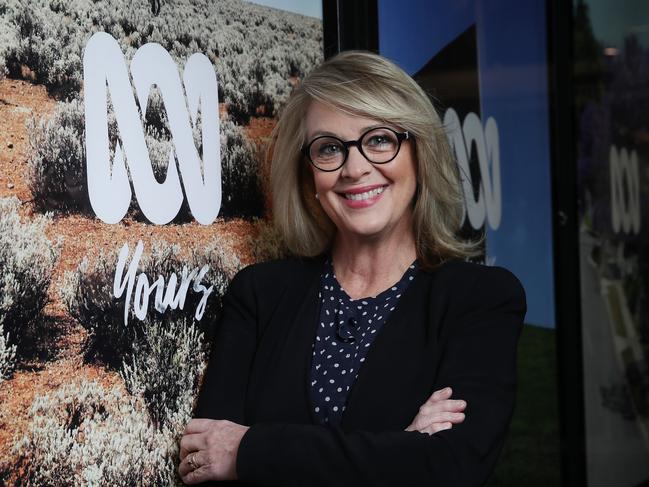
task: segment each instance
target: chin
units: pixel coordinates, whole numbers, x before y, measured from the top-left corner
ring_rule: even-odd
[[[351,227],[347,227],[342,231],[346,234],[358,238],[365,238],[369,239],[376,238],[387,232],[388,226],[389,225],[376,223],[377,224],[368,224],[358,225]]]

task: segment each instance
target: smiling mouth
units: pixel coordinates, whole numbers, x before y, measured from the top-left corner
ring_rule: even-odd
[[[360,193],[343,193],[344,197],[349,200],[358,201],[366,200],[375,197],[380,194],[386,189],[383,185],[382,187],[378,187],[368,191]]]

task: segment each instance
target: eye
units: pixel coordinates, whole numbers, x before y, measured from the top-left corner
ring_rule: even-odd
[[[363,146],[368,149],[378,151],[392,150],[396,147],[397,141],[395,135],[390,132],[384,131],[380,131],[378,132],[372,132],[366,135],[364,139]]]
[[[383,144],[387,144],[391,142],[386,136],[382,135],[375,135],[371,137],[370,137],[367,143],[370,146],[379,146]]]
[[[328,142],[318,147],[318,154],[324,156],[335,155],[341,152],[342,148],[340,144],[333,142]]]
[[[345,149],[340,141],[334,138],[328,138],[317,139],[312,145],[310,151],[312,158],[323,160],[337,158],[342,154],[344,154]]]

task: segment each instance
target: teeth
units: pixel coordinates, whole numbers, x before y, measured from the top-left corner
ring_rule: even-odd
[[[350,194],[352,193],[345,193],[345,198],[351,200],[359,201],[368,199],[376,196],[384,191],[385,187],[379,187],[372,190],[362,193]]]

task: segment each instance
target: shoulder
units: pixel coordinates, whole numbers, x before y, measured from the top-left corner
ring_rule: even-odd
[[[283,259],[260,262],[249,265],[240,270],[234,279],[278,280],[286,280],[287,278],[313,274],[321,272],[323,261],[323,257],[308,257],[304,258],[292,257]]]
[[[454,337],[465,340],[472,336],[476,345],[490,343],[492,347],[502,350],[506,343],[514,344],[521,331],[527,309],[525,292],[520,282],[512,272],[500,267],[488,266],[455,260],[445,263],[432,272],[422,272],[422,281],[428,282],[426,299],[428,300],[429,316],[438,316],[439,320],[435,320],[438,336],[445,340]],[[492,342],[495,336],[502,341],[501,346]]]
[[[422,272],[424,279],[431,283],[430,290],[438,296],[444,296],[450,305],[455,305],[466,310],[475,307],[488,307],[501,305],[507,303],[511,306],[522,310],[526,310],[526,301],[525,290],[516,276],[508,270],[501,267],[481,265],[460,260],[449,260],[432,272]]]
[[[501,267],[484,265],[458,260],[452,260],[445,263],[436,271],[439,275],[439,278],[451,284],[457,285],[467,288],[467,286],[494,287],[502,291],[509,291],[514,294],[525,294],[523,286],[515,275],[507,269]]]
[[[269,295],[281,293],[288,287],[296,285],[303,288],[306,282],[310,282],[314,277],[319,276],[324,262],[323,258],[318,256],[310,258],[299,258],[295,257],[252,264],[241,269],[233,278],[230,287],[231,291],[244,290],[255,293],[260,290]]]

